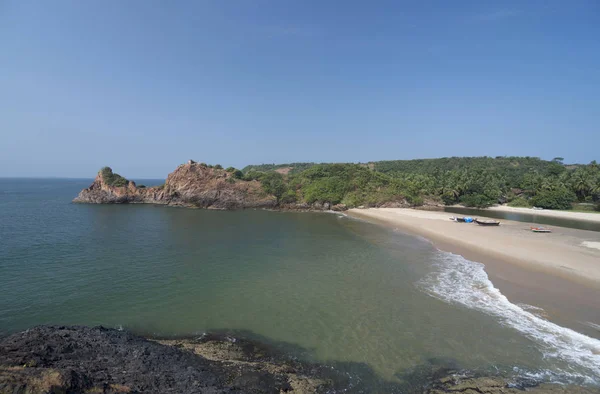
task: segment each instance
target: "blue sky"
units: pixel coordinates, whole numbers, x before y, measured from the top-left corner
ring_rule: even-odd
[[[568,163],[600,160],[600,3],[596,1],[313,1],[304,0],[126,1],[48,1],[0,0],[0,176],[45,176],[92,177],[104,164],[129,177],[162,177],[188,159],[241,167],[247,164],[304,161],[350,162],[451,156],[496,155],[563,156]]]

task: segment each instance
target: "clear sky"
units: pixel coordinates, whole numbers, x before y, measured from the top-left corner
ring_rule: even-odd
[[[60,1],[0,0],[0,176],[46,176],[91,177],[105,164],[128,178],[162,177],[190,158],[208,163],[242,167],[247,164],[302,161],[350,162],[451,156],[496,155],[562,156],[567,163],[600,160],[600,2],[596,0],[441,1],[204,0],[182,1]]]

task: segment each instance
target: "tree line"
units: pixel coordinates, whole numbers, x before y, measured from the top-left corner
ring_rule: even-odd
[[[578,202],[600,210],[600,166],[594,161],[586,165],[564,165],[561,157],[548,161],[533,157],[453,157],[436,159],[385,161],[357,164],[348,163],[330,164],[298,163],[275,165],[247,166],[243,171],[245,180],[260,180],[266,193],[274,195],[281,203],[305,202],[310,204],[316,201],[334,204],[343,203],[350,207],[363,205],[368,206],[377,206],[387,202],[406,201],[413,205],[421,205],[426,199],[450,205],[461,204],[471,207],[485,207],[499,203],[507,203],[512,206],[535,206],[550,209],[569,209]]]

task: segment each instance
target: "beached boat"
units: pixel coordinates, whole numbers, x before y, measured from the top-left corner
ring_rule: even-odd
[[[530,227],[531,231],[537,233],[550,233],[553,232],[549,229],[542,227]]]
[[[491,220],[482,220],[476,219],[474,220],[477,224],[485,226],[499,226],[500,224],[500,222],[499,221]]]
[[[474,220],[470,217],[450,217],[450,220],[458,222],[469,223],[470,223]]]

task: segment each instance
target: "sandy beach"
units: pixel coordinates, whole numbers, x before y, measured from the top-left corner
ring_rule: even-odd
[[[377,208],[375,209],[354,209],[349,211],[351,216],[385,223],[425,237],[441,246],[440,249],[452,252],[467,249],[478,254],[525,266],[531,269],[586,282],[591,285],[600,287],[600,250],[594,247],[600,240],[600,233],[552,226],[553,233],[547,234],[531,233],[529,223],[501,220],[501,227],[486,227],[475,224],[459,223],[449,220],[450,213],[397,208]]]
[[[525,208],[502,206],[493,206],[495,207],[485,208],[488,210],[502,212],[533,214],[542,217],[546,217],[568,219],[600,223],[600,213],[588,212],[574,212],[566,211],[544,210],[535,210],[531,208]]]
[[[600,233],[591,231],[551,226],[553,233],[541,234],[531,232],[529,223],[501,220],[500,227],[486,227],[475,224],[460,223],[449,220],[450,213],[397,208],[373,208],[369,209],[353,209],[348,212],[350,216],[391,227],[403,232],[419,235],[431,241],[438,249],[461,255],[470,260],[485,264],[485,269],[492,282],[513,303],[532,305],[543,309],[542,315],[560,325],[571,328],[590,336],[600,338],[600,268],[600,250],[594,247],[600,242]]]

